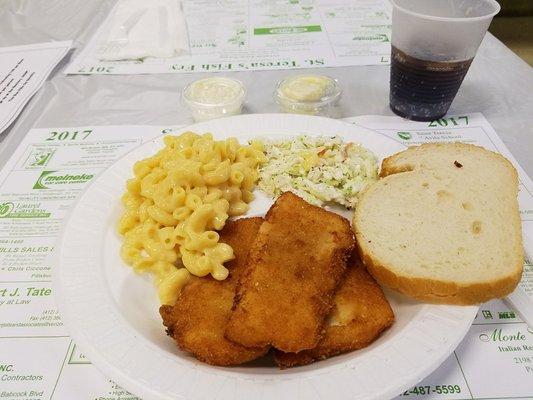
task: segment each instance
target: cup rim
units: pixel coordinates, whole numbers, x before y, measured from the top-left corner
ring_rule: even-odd
[[[455,22],[471,22],[484,20],[492,18],[501,11],[501,5],[495,0],[483,0],[490,3],[495,7],[495,11],[489,14],[483,16],[473,17],[456,18],[452,17],[442,17],[425,14],[412,11],[401,6],[397,3],[402,0],[391,0],[393,7],[398,9],[407,14],[418,17],[424,19],[436,21]]]

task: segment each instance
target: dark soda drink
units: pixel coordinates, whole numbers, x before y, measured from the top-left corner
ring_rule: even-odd
[[[393,112],[403,117],[417,121],[429,121],[441,118],[446,114],[466,74],[473,59],[457,62],[431,61],[413,58],[392,45],[390,81],[390,106]]]

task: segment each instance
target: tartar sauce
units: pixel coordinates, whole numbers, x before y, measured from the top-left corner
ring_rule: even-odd
[[[182,95],[183,100],[190,110],[195,121],[202,121],[241,113],[245,95],[245,89],[243,83],[237,80],[223,77],[215,77],[201,79],[193,82],[184,88]]]

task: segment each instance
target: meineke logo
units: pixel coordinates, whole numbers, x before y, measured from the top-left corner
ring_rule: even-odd
[[[82,184],[87,182],[95,176],[92,174],[88,174],[84,173],[78,174],[74,174],[66,173],[62,174],[57,171],[43,171],[35,183],[32,189],[50,189],[51,186],[70,184]]]

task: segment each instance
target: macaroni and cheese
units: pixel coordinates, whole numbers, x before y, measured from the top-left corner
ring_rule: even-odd
[[[153,156],[137,162],[133,168],[135,178],[128,180],[122,200],[125,210],[119,222],[118,231],[124,238],[121,253],[123,260],[138,272],[147,271],[154,275],[161,304],[173,304],[183,286],[192,275],[203,276],[210,274],[214,279],[223,280],[229,274],[223,263],[233,258],[233,250],[229,245],[219,242],[218,230],[222,229],[228,217],[244,214],[248,208],[248,204],[253,198],[252,192],[258,177],[257,166],[266,161],[261,144],[256,141],[242,147],[234,137],[221,141],[215,141],[210,133],[200,135],[189,131],[179,136],[164,136],[165,147]]]

